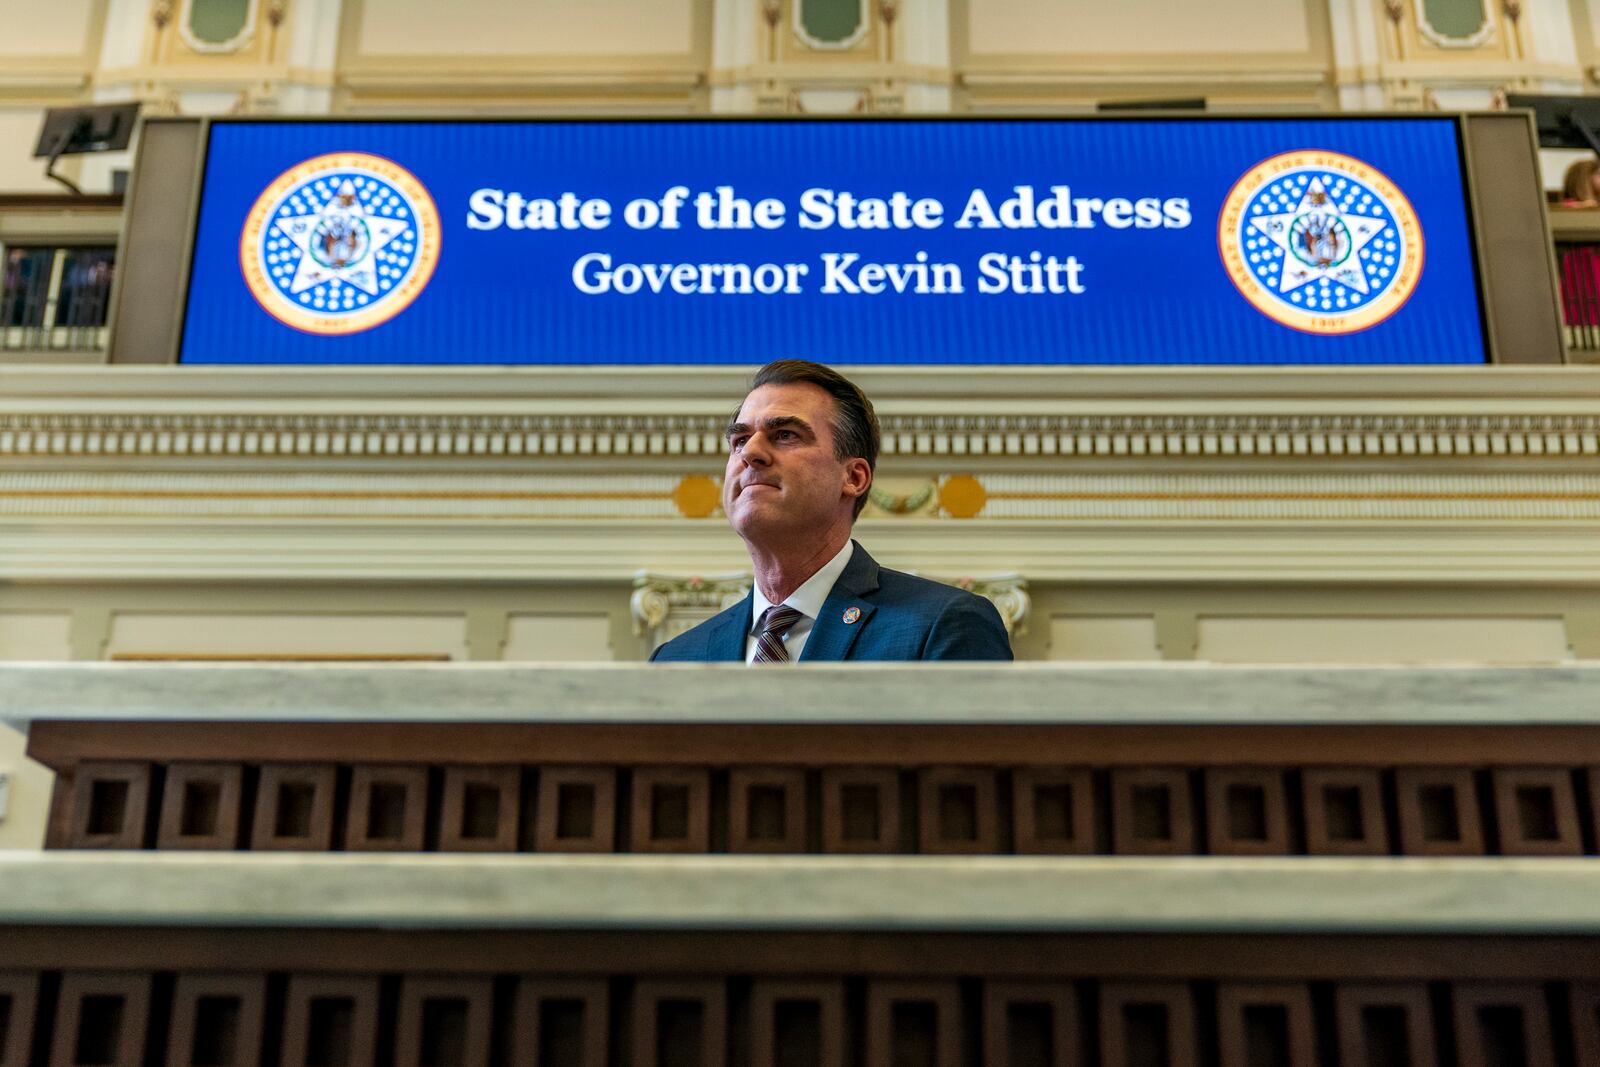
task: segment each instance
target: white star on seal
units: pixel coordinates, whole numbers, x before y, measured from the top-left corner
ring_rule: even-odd
[[[409,224],[403,220],[367,215],[351,181],[347,177],[319,212],[280,218],[274,223],[279,232],[299,249],[301,255],[290,289],[291,295],[297,295],[328,281],[337,281],[348,284],[372,296],[378,295],[379,281],[374,265],[375,255],[407,229]],[[317,254],[313,254],[313,241],[317,242]]]
[[[1361,250],[1390,224],[1387,220],[1344,213],[1327,192],[1319,176],[1311,180],[1297,205],[1288,212],[1250,217],[1250,225],[1284,252],[1277,290],[1281,294],[1323,279],[1332,279],[1361,294],[1370,293],[1369,282],[1359,260]]]

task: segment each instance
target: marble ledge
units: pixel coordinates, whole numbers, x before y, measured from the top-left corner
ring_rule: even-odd
[[[387,856],[340,854],[0,853],[0,927],[39,925],[131,926],[178,925],[286,928],[830,930],[985,932],[1146,932],[1591,935],[1600,933],[1600,861],[1590,859],[1146,858],[899,857]]]
[[[1600,660],[1549,666],[1218,666],[1201,663],[1111,664],[821,664],[755,669],[735,664],[706,665],[467,663],[412,664],[0,663],[0,719],[25,729],[30,721],[184,721],[533,723],[844,724],[1508,725],[1600,725]]]

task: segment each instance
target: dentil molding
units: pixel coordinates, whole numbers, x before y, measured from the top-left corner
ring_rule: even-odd
[[[0,464],[31,468],[41,460],[136,460],[147,469],[194,459],[246,466],[299,460],[403,467],[418,460],[515,465],[529,461],[579,459],[626,468],[642,458],[721,457],[724,430],[750,369],[485,368],[445,371],[406,368],[254,369],[167,367],[23,367],[0,370]],[[884,432],[884,456],[924,464],[960,456],[1002,461],[1006,469],[1056,467],[1063,457],[1100,461],[1167,460],[1300,466],[1349,460],[1393,459],[1450,466],[1514,458],[1593,469],[1587,461],[1600,454],[1600,369],[1580,368],[1476,368],[1420,370],[1381,368],[1239,369],[866,368],[851,373],[876,400]]]

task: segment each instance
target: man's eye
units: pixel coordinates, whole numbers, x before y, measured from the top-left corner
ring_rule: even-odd
[[[745,436],[737,436],[729,439],[730,450],[736,451],[744,446],[748,438]]]

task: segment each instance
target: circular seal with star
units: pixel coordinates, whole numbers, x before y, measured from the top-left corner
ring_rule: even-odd
[[[411,172],[386,158],[364,153],[341,152],[318,156],[291,167],[266,187],[249,211],[241,234],[240,261],[247,287],[264,310],[288,326],[318,335],[345,335],[373,328],[401,313],[427,285],[439,260],[441,229],[437,209],[427,190]]]
[[[1244,297],[1259,311],[1287,327],[1322,335],[1342,335],[1369,328],[1391,316],[1410,298],[1420,278],[1424,259],[1423,234],[1415,211],[1400,189],[1382,173],[1355,157],[1322,150],[1298,150],[1267,158],[1241,177],[1225,199],[1219,219],[1218,246],[1228,275]]]

